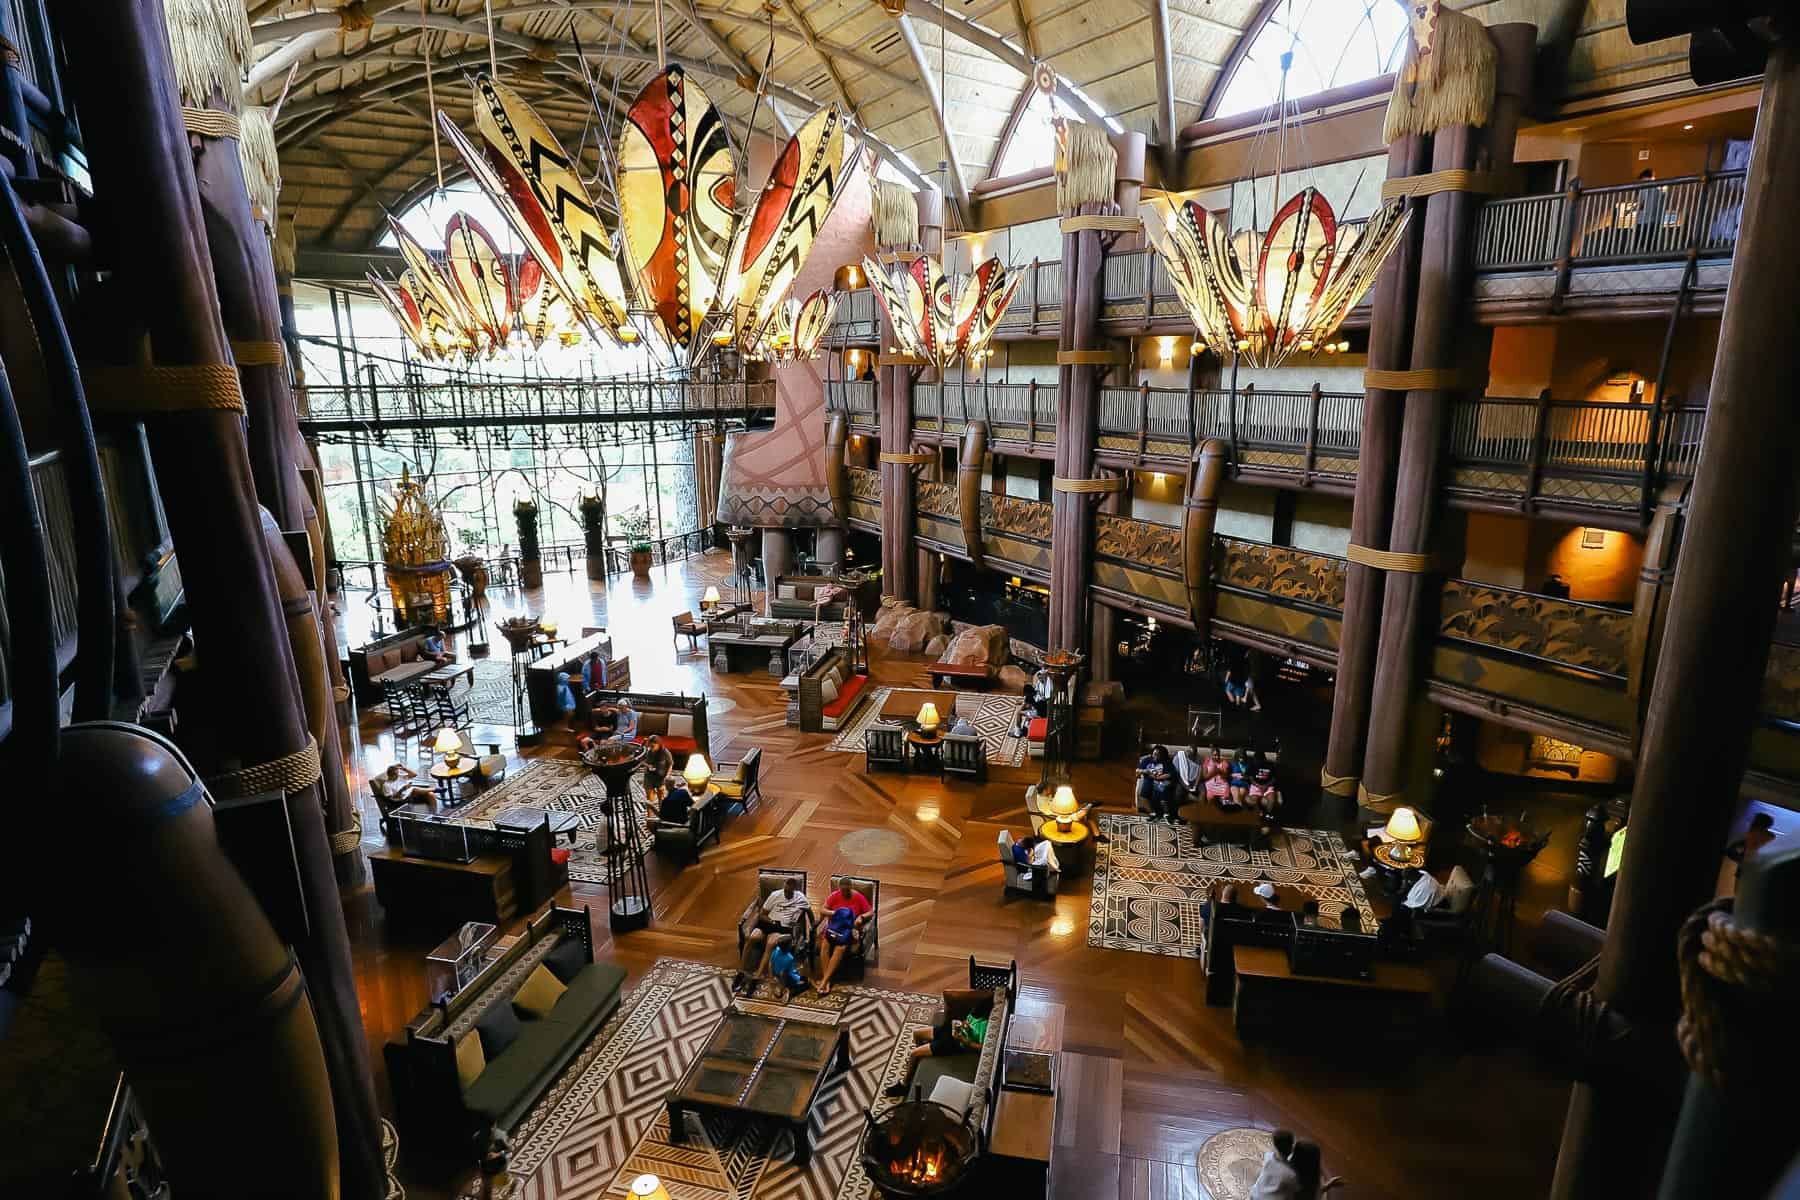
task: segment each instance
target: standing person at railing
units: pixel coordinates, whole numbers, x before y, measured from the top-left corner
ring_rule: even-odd
[[[1663,187],[1654,184],[1655,176],[1653,169],[1647,167],[1637,176],[1639,183],[1636,216],[1634,227],[1637,246],[1640,252],[1655,250],[1658,236],[1665,220],[1666,206]]]

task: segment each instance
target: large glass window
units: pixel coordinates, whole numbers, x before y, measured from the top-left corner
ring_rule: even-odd
[[[1404,56],[1408,25],[1405,8],[1391,0],[1289,0],[1275,9],[1261,29],[1245,32],[1252,41],[1232,77],[1228,80],[1212,115],[1222,117],[1263,110],[1279,99],[1282,81],[1282,56],[1291,49],[1293,56],[1286,91],[1290,100],[1377,77],[1397,69]]]

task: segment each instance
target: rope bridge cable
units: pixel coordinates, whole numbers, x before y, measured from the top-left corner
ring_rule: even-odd
[[[1380,810],[1382,806],[1397,805],[1404,797],[1404,791],[1382,793],[1369,791],[1363,783],[1358,782],[1356,792],[1360,804],[1371,809]]]
[[[1125,490],[1127,482],[1123,475],[1103,478],[1071,478],[1058,476],[1053,478],[1053,490],[1069,493],[1106,493]]]
[[[1379,570],[1408,573],[1429,573],[1433,568],[1433,560],[1430,554],[1379,550],[1354,543],[1347,545],[1345,557],[1349,562]]]
[[[1541,1035],[1548,1039],[1556,1032],[1571,1028],[1575,1031],[1577,1054],[1574,1066],[1577,1078],[1584,1078],[1587,1066],[1593,1062],[1610,1009],[1606,1002],[1593,995],[1591,990],[1599,972],[1601,956],[1596,955],[1571,973],[1555,982],[1541,999],[1536,1015]],[[1553,1051],[1562,1050],[1561,1042],[1553,1042],[1548,1048]]]
[[[892,463],[904,465],[921,465],[935,461],[937,457],[935,453],[927,451],[905,452],[898,452],[882,451],[879,457],[880,462]]]
[[[91,408],[143,416],[197,411],[244,410],[244,400],[235,363],[170,366],[85,366],[80,370]]]
[[[1321,766],[1320,775],[1321,788],[1330,794],[1340,796],[1353,795],[1360,779],[1355,775],[1336,776]]]
[[[241,137],[241,118],[234,114],[212,109],[183,106],[181,110],[184,127],[190,133],[209,138],[237,140]]]
[[[1701,906],[1685,921],[1678,935],[1677,952],[1683,1012],[1677,1026],[1677,1039],[1690,1070],[1720,1092],[1735,1088],[1748,1096],[1778,1085],[1775,1075],[1784,1072],[1791,1053],[1769,1054],[1769,1048],[1786,1043],[1784,1026],[1791,1014],[1787,1005],[1800,981],[1800,945],[1737,925],[1733,918],[1733,900],[1726,898]]]

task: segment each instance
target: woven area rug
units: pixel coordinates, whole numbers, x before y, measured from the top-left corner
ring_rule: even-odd
[[[1102,815],[1101,826],[1111,841],[1096,848],[1088,945],[1183,957],[1200,957],[1204,937],[1200,907],[1212,885],[1235,881],[1243,891],[1263,881],[1292,886],[1319,902],[1320,923],[1332,927],[1346,908],[1356,907],[1366,930],[1374,930],[1376,921],[1359,877],[1343,856],[1346,848],[1339,834],[1322,830],[1288,829],[1275,832],[1267,851],[1220,844],[1195,847],[1188,824],[1176,826],[1131,814]]]
[[[474,662],[474,674],[470,683],[468,697],[472,720],[478,723],[511,726],[515,715],[513,705],[513,677],[510,660],[479,659]]]
[[[572,880],[602,885],[610,883],[604,856],[595,839],[605,831],[605,788],[600,778],[582,763],[542,758],[524,763],[505,780],[454,811],[458,818],[468,820],[490,820],[506,809],[521,806],[572,812],[580,818],[581,828],[570,854],[569,873]],[[631,792],[644,850],[650,852],[652,840],[645,822],[646,806],[641,774],[632,775]],[[558,845],[567,844],[559,836]]]
[[[989,762],[1017,766],[1023,763],[1028,749],[1027,739],[1014,736],[1022,702],[1021,697],[972,692],[956,692],[956,716],[966,716],[973,723],[982,739]],[[830,750],[858,754],[863,753],[865,734],[895,688],[879,687],[857,713],[848,726],[842,729],[828,746]]]
[[[896,1102],[880,1095],[889,1082],[899,1080],[912,1046],[911,1029],[927,1025],[940,997],[842,985],[825,998],[809,992],[784,1005],[761,999],[743,1002],[754,1011],[801,1020],[844,1020],[850,1032],[851,1068],[827,1084],[811,1111],[812,1160],[804,1169],[791,1165],[792,1135],[760,1121],[741,1119],[689,1120],[688,1141],[680,1147],[669,1143],[665,1100],[729,1004],[730,969],[664,958],[633,985],[616,1013],[528,1114],[512,1136],[511,1172],[516,1200],[580,1200],[623,1196],[631,1181],[645,1172],[658,1174],[675,1200],[863,1200],[874,1193],[859,1161],[865,1110],[873,1105],[878,1113]],[[460,1200],[473,1200],[481,1194],[476,1180]]]

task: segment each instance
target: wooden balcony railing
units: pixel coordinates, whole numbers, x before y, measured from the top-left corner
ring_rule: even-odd
[[[360,381],[349,386],[308,387],[308,412],[300,418],[301,428],[315,433],[383,428],[457,428],[479,425],[537,424],[640,421],[650,419],[746,419],[773,411],[774,381],[689,381],[666,379],[567,380],[545,379],[524,381],[450,380],[425,384]]]
[[[1476,266],[1479,271],[1513,271],[1551,268],[1560,265],[1611,265],[1684,259],[1691,251],[1703,257],[1729,256],[1734,248],[1745,195],[1744,171],[1729,172],[1587,189],[1575,183],[1564,193],[1489,200],[1482,206],[1476,226]]]
[[[1063,280],[1062,263],[1058,260],[1043,262],[1037,261],[1019,268],[1026,276],[998,326],[1001,332],[1034,332],[1057,328],[1063,299]]]
[[[839,397],[843,408],[848,414],[852,425],[871,426],[877,424],[878,416],[877,386],[875,380],[854,380],[833,383],[832,387]]]
[[[841,295],[825,339],[828,344],[838,345],[879,343],[881,334],[881,316],[873,292],[865,287]]]

